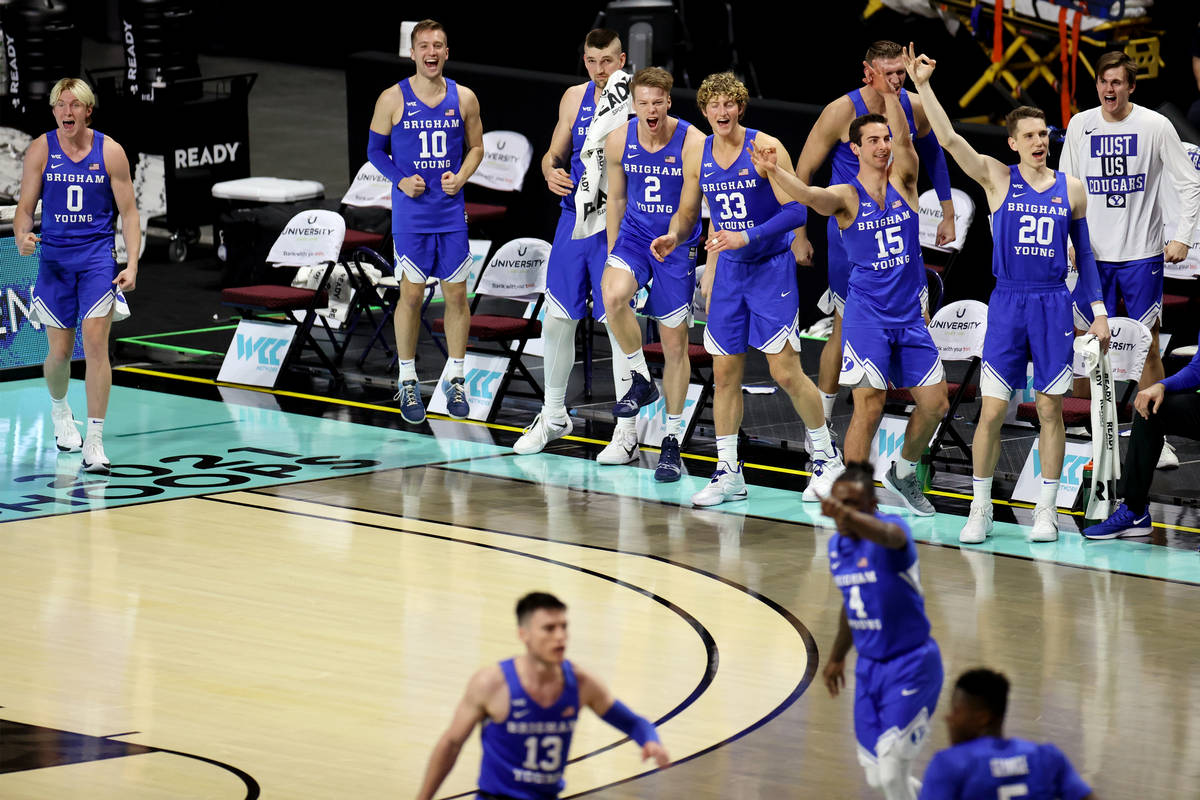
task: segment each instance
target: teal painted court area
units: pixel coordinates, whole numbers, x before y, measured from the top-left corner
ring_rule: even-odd
[[[451,437],[491,438],[485,428],[446,422],[435,423],[436,436],[291,413],[234,402],[221,402],[113,386],[104,445],[114,469],[108,478],[81,472],[81,454],[59,454],[55,448],[44,382],[36,379],[0,384],[0,403],[6,411],[0,422],[0,436],[9,446],[0,465],[0,522],[21,519],[432,464],[459,471],[683,506],[708,481],[688,476],[673,484],[655,483],[651,469],[598,465],[589,459],[551,454],[516,457],[508,447]],[[1063,530],[1056,543],[1029,544],[1024,526],[998,521],[987,543],[965,549],[1053,562],[1074,566],[1200,584],[1200,553],[1127,540],[1087,542],[1075,531]],[[748,501],[716,507],[712,513],[741,515],[819,526],[826,522],[816,505],[801,503],[799,479],[796,491],[753,485]],[[940,513],[931,518],[908,517],[916,540],[956,548],[962,517]],[[78,418],[85,407],[82,382],[75,381],[69,398]],[[269,395],[241,392],[237,399],[275,403]]]

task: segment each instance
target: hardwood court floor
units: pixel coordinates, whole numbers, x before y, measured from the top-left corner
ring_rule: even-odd
[[[855,758],[850,694],[831,700],[816,676],[834,634],[839,600],[828,576],[822,529],[717,510],[699,510],[609,493],[470,473],[474,458],[283,486],[12,522],[0,526],[0,599],[7,611],[0,664],[0,719],[5,720],[0,797],[80,797],[369,797],[414,795],[428,754],[472,670],[518,650],[511,609],[516,596],[535,587],[557,592],[572,606],[570,656],[599,672],[632,707],[658,720],[678,766],[620,784],[643,770],[630,744],[595,754],[620,736],[592,718],[580,725],[567,774],[569,795],[599,787],[598,798],[870,797]],[[1190,797],[1200,783],[1200,735],[1190,672],[1200,654],[1195,585],[920,543],[923,586],[949,678],[978,663],[1002,669],[1013,679],[1008,732],[1058,742],[1101,797]],[[478,766],[478,741],[471,742],[439,796],[469,792]],[[945,689],[932,744],[919,764],[944,744]]]

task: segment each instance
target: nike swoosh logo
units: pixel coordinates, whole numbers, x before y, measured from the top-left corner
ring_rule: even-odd
[[[591,115],[587,115],[589,116],[585,116],[579,117],[578,121],[581,122],[585,122],[591,119]]]
[[[1069,337],[1072,336],[1073,336],[1073,332],[1071,331],[1066,331],[1064,335]]]
[[[791,292],[789,291],[787,292],[781,293],[780,297],[783,298],[787,297]]]
[[[716,174],[713,172],[706,172],[708,173],[704,173],[703,176],[705,178],[709,177],[714,174]]]
[[[60,163],[59,164],[55,164],[51,165],[51,169],[57,169],[64,165]]]
[[[512,713],[513,718],[518,719],[522,718],[530,713],[530,709],[527,709],[517,712]]]
[[[1022,193],[1015,193],[1012,195],[1014,198],[1021,197],[1026,193],[1024,192],[1020,192]]]
[[[1097,130],[1097,128],[1092,128],[1094,129],[1085,130],[1085,135],[1089,135],[1093,133],[1093,132]]]
[[[1151,271],[1151,275],[1153,276],[1157,276],[1161,270],[1155,269]]]
[[[630,154],[626,154],[625,158],[630,159],[638,157],[642,154],[640,153],[628,153]]]
[[[840,566],[840,562],[831,562],[831,568],[835,569],[839,567]]]
[[[1142,517],[1133,521],[1133,525],[1139,525],[1149,519],[1148,514]]]
[[[920,690],[916,689],[902,689],[901,692],[902,696],[910,696],[915,694]]]

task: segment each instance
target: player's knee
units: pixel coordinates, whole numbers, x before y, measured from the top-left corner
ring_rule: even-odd
[[[602,289],[603,300],[606,314],[611,315],[615,313],[620,313],[624,308],[628,307],[632,297],[625,294],[619,286],[606,282]]]
[[[886,392],[882,390],[868,389],[854,391],[853,398],[856,412],[860,412],[870,419],[881,419],[886,399]]]
[[[671,363],[688,363],[688,341],[686,337],[671,337],[663,336],[661,342],[663,350],[664,358]]]
[[[928,417],[941,420],[945,416],[949,409],[949,399],[943,394],[926,404],[926,412]]]
[[[451,306],[463,308],[468,305],[466,286],[466,281],[454,282],[456,283],[443,282],[441,286],[444,299],[447,306]]]

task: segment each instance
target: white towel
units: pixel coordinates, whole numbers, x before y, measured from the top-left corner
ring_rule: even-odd
[[[1082,356],[1084,369],[1091,386],[1092,469],[1092,482],[1086,506],[1085,516],[1089,519],[1107,519],[1116,508],[1115,499],[1116,484],[1120,476],[1120,460],[1115,390],[1108,354],[1101,352],[1098,338],[1092,334],[1076,338],[1074,346],[1077,353]]]
[[[605,141],[608,134],[627,122],[631,109],[630,73],[618,71],[609,78],[595,111],[580,156],[585,171],[575,189],[576,222],[572,235],[572,239],[584,239],[606,229],[607,176],[605,170]]]

